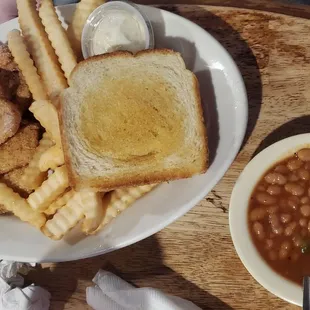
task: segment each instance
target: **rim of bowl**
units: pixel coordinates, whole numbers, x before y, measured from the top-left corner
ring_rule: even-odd
[[[253,243],[249,232],[247,215],[248,209],[248,203],[252,192],[255,186],[262,176],[271,166],[284,159],[292,155],[297,151],[305,147],[310,147],[310,133],[306,133],[290,137],[279,141],[266,148],[258,154],[249,162],[240,175],[234,186],[231,196],[229,208],[229,224],[232,240],[236,251],[243,264],[256,281],[262,285],[266,289],[275,295],[291,303],[301,306],[303,296],[302,287],[288,280],[277,273],[266,263],[257,250]]]

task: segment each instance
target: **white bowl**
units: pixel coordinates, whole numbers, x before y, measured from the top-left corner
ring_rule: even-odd
[[[157,232],[171,223],[187,212],[206,196],[222,177],[231,164],[240,148],[246,130],[248,106],[244,84],[238,69],[230,56],[226,51],[212,36],[195,24],[177,15],[153,7],[139,6],[142,11],[148,16],[152,24],[155,37],[156,47],[171,48],[181,53],[189,69],[195,72],[201,85],[202,98],[206,112],[206,119],[212,160],[209,169],[205,174],[188,179],[169,183],[160,186],[133,205],[114,220],[102,231],[97,235],[79,239],[73,239],[69,236],[58,242],[50,240],[30,226],[12,217],[0,217],[0,258],[28,262],[49,261],[64,261],[84,258],[101,254],[132,244]],[[0,41],[6,41],[8,31],[19,27],[16,19],[7,23],[0,25]],[[60,7],[58,11],[65,23],[69,22],[72,16],[75,5]]]
[[[310,134],[302,134],[279,141],[265,149],[252,159],[242,172],[237,181],[232,192],[229,209],[229,222],[231,235],[236,251],[244,265],[250,273],[262,286],[275,295],[291,303],[301,306],[303,296],[301,287],[294,283],[284,278],[274,271],[269,266],[260,255],[253,243],[250,234],[248,226],[248,205],[250,197],[257,183],[269,168],[279,161],[293,155],[295,152],[304,147],[309,147],[310,143]]]

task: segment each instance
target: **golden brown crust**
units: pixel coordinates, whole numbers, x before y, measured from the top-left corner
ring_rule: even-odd
[[[11,215],[12,213],[7,210],[1,203],[0,205],[0,215]]]
[[[5,99],[10,100],[14,97],[19,84],[19,75],[18,71],[11,71],[6,69],[0,68],[0,97]]]
[[[19,86],[17,87],[16,94],[14,101],[18,106],[21,112],[23,112],[27,110],[32,102],[32,95],[27,85],[24,77],[20,71],[19,72]]]
[[[3,99],[0,98],[0,145],[2,144],[14,135],[18,131],[21,121],[21,114],[17,106],[11,102],[7,100]]]
[[[137,186],[149,184],[153,184],[167,182],[175,180],[189,178],[196,174],[200,174],[206,172],[205,164],[203,164],[200,170],[189,170],[185,171],[181,169],[171,169],[168,171],[159,172],[150,174],[151,173],[140,174],[134,175],[134,174],[114,180],[104,180],[104,178],[85,179],[75,174],[75,172],[69,170],[69,180],[71,185],[77,190],[85,188],[91,188],[99,191],[106,192],[117,188],[126,187]]]
[[[0,45],[0,97],[8,100],[18,105],[21,112],[24,112],[29,106],[31,102],[32,97],[28,87],[23,76],[14,60],[12,55],[7,45],[4,44]]]
[[[32,189],[28,187],[22,182],[21,181],[26,167],[21,167],[23,168],[18,168],[9,172],[9,173],[3,175],[0,180],[8,186],[10,187],[24,198],[27,198],[32,191]]]
[[[69,183],[71,187],[75,187],[72,185],[75,184],[73,180],[74,180],[73,170],[71,164],[71,162],[69,154],[69,146],[66,135],[64,134],[63,115],[63,105],[61,101],[61,95],[59,100],[60,102],[58,111],[59,125],[60,127],[61,141],[64,154],[65,166],[66,164],[69,181]]]
[[[201,99],[199,82],[195,74],[193,73],[192,73],[194,85],[194,90],[196,98],[195,102],[197,106],[197,110],[199,114],[199,118],[197,121],[198,124],[202,124],[201,125],[200,127],[199,125],[200,135],[204,137],[205,142],[203,146],[202,155],[206,160],[205,160],[203,168],[201,173],[202,173],[206,172],[208,167],[209,161],[209,160],[208,139],[206,126],[205,125],[205,121],[203,113],[202,103]]]
[[[69,79],[69,83],[70,85],[70,81],[77,70],[81,67],[89,63],[102,60],[105,59],[117,57],[138,57],[147,54],[157,55],[155,54],[164,55],[174,55],[178,54],[180,55],[181,54],[170,49],[166,49],[162,48],[164,49],[154,49],[156,50],[150,49],[140,51],[135,54],[131,52],[127,51],[116,51],[99,55],[93,56],[89,58],[78,63],[72,71]]]
[[[63,107],[62,96],[59,113],[62,143],[65,157],[65,162],[68,168],[68,173],[70,185],[74,188],[78,190],[82,188],[92,188],[101,191],[106,191],[121,187],[137,186],[147,184],[152,184],[191,177],[196,174],[200,174],[206,172],[208,165],[207,133],[205,127],[198,80],[194,73],[191,72],[193,79],[193,87],[196,100],[195,102],[198,113],[199,135],[204,138],[205,143],[203,145],[199,160],[200,164],[195,163],[192,167],[185,170],[181,168],[168,169],[168,170],[150,174],[150,172],[136,174],[132,173],[128,176],[118,177],[113,180],[109,178],[102,177],[90,179],[78,175],[72,166],[67,138],[64,133],[63,118]],[[163,55],[174,54],[172,55],[180,54],[169,49],[159,49],[157,50],[143,50],[134,55],[130,52],[124,51],[118,51],[92,57],[79,63],[73,70],[70,76],[69,84],[77,70],[82,66],[91,62],[97,61],[109,58],[120,57],[138,57],[147,54],[158,54]],[[186,69],[184,63],[184,71]]]
[[[17,65],[14,61],[13,57],[7,45],[5,44],[0,43],[0,68],[10,71],[17,71],[19,70]]]
[[[31,123],[20,128],[18,132],[10,139],[0,146],[0,159],[1,157],[0,166],[0,174],[3,174],[17,168],[23,167],[29,163],[33,156],[39,141],[39,132],[40,128],[39,124],[35,123]]]

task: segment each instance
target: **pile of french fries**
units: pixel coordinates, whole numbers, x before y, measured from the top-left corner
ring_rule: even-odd
[[[8,35],[8,46],[16,62],[24,76],[34,100],[29,109],[45,130],[34,156],[22,176],[22,182],[34,190],[27,199],[21,197],[5,184],[0,183],[0,202],[5,208],[23,221],[27,222],[43,232],[48,237],[55,240],[59,240],[71,229],[82,220],[82,231],[87,235],[96,233],[107,224],[121,212],[142,196],[153,189],[156,185],[148,185],[137,187],[117,189],[109,193],[95,192],[89,189],[76,191],[70,186],[62,148],[58,114],[59,96],[64,89],[68,87],[68,79],[72,71],[81,57],[81,36],[82,30],[88,16],[104,0],[82,0],[78,5],[67,31],[63,28],[51,0],[42,0],[38,11],[36,7],[36,0],[17,0],[20,30],[13,30]]]

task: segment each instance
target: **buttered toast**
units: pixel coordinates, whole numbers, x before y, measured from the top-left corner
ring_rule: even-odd
[[[142,51],[134,56],[128,52],[116,52],[90,58],[78,64],[73,71],[69,80],[70,87],[62,92],[60,118],[63,147],[71,183],[78,189],[86,187],[104,191],[124,186],[133,186],[190,177],[206,171],[208,160],[207,140],[202,111],[198,82],[194,74],[187,70],[180,54],[167,49]]]

